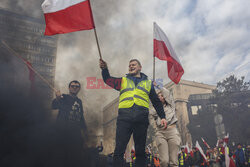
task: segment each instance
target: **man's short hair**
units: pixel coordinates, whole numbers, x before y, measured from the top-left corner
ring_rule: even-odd
[[[69,87],[70,87],[72,83],[76,83],[79,84],[79,85],[81,89],[81,85],[79,81],[75,80],[71,81],[68,86]]]
[[[140,61],[137,59],[131,59],[129,62],[129,63],[135,61],[139,64],[140,67],[142,67]]]

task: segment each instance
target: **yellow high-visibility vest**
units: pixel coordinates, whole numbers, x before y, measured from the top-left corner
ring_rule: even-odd
[[[182,151],[180,154],[179,161],[179,165],[183,166],[184,164],[185,159],[184,158],[186,158],[187,154],[185,152],[183,155]],[[184,155],[184,157],[182,156]]]
[[[144,107],[149,108],[149,94],[151,89],[152,81],[148,80],[144,80],[138,83],[136,87],[134,83],[132,80],[131,80],[125,77],[122,78],[120,93],[119,102],[119,108],[129,108],[136,104],[136,105]]]

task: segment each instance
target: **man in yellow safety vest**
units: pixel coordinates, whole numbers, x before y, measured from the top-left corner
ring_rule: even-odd
[[[116,135],[116,144],[114,154],[114,167],[122,167],[123,161],[123,157],[128,141],[133,133],[134,144],[135,142],[136,164],[137,167],[145,167],[146,163],[145,149],[147,130],[149,123],[148,119],[149,107],[149,101],[150,99],[157,113],[161,119],[161,123],[166,129],[167,125],[167,122],[165,118],[165,113],[162,104],[157,95],[153,86],[152,81],[149,80],[145,74],[141,72],[142,67],[140,62],[136,59],[130,60],[129,65],[129,73],[124,77],[119,78],[111,77],[108,70],[107,63],[100,58],[100,67],[102,70],[102,76],[105,83],[116,90],[120,91],[117,122]]]

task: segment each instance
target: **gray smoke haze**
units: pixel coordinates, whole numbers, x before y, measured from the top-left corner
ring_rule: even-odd
[[[186,0],[166,1],[168,0],[125,0],[91,0],[92,9],[94,17],[103,59],[108,63],[111,75],[119,77],[124,75],[128,70],[128,61],[132,58],[136,58],[140,60],[143,67],[143,71],[152,79],[153,29],[153,23],[155,20],[166,33],[174,48],[182,64],[185,71],[183,79],[192,80],[205,83],[214,84],[226,74],[249,62],[250,58],[249,48],[250,42],[250,34],[249,25],[250,13],[248,9],[250,5],[248,0],[235,1],[231,0],[226,1],[222,0],[206,0],[202,1]],[[87,77],[95,77],[101,80],[101,71],[98,66],[99,57],[93,30],[92,30],[59,35],[56,70],[56,87],[67,93],[67,85],[71,80],[76,79],[82,83],[82,90],[79,96],[83,101],[86,113],[85,112],[87,122],[95,124],[101,122],[97,114],[101,115],[102,107],[119,95],[117,91],[111,90],[99,90],[86,89],[87,83]],[[1,0],[0,5],[33,17],[44,18],[40,7],[42,0]],[[156,61],[156,78],[162,78],[164,84],[168,82],[166,62]],[[245,11],[243,16],[241,11]]]

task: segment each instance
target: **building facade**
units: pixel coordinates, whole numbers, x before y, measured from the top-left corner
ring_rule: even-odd
[[[55,68],[57,48],[57,37],[49,37],[43,35],[45,27],[44,21],[40,19],[34,18],[16,13],[0,8],[0,35],[1,44],[0,48],[1,58],[1,64],[5,64],[7,69],[12,69],[15,64],[11,64],[12,61],[19,62],[19,68],[27,68],[25,64],[17,57],[1,43],[4,42],[20,56],[24,59],[28,60],[32,65],[34,69],[52,85],[54,85],[55,73]],[[13,71],[11,70],[6,70],[4,76],[9,76],[4,78],[1,84],[6,86],[11,83],[16,85],[20,84],[26,80],[26,76],[24,76],[17,70]],[[39,78],[35,76],[35,87],[39,94],[43,96],[51,98],[52,96],[52,90]],[[25,78],[19,80],[12,79],[19,75]]]
[[[233,147],[236,143],[249,144],[250,142],[250,129],[248,125],[249,124],[250,110],[250,90],[246,91],[240,91],[232,92],[225,96],[219,97],[221,96],[216,97],[215,94],[210,93],[208,94],[198,94],[190,95],[188,101],[189,101],[187,106],[189,119],[188,129],[192,132],[192,140],[194,144],[196,140],[201,141],[202,136],[210,146],[216,146],[217,140],[222,139],[228,134],[230,135],[229,145]]]

